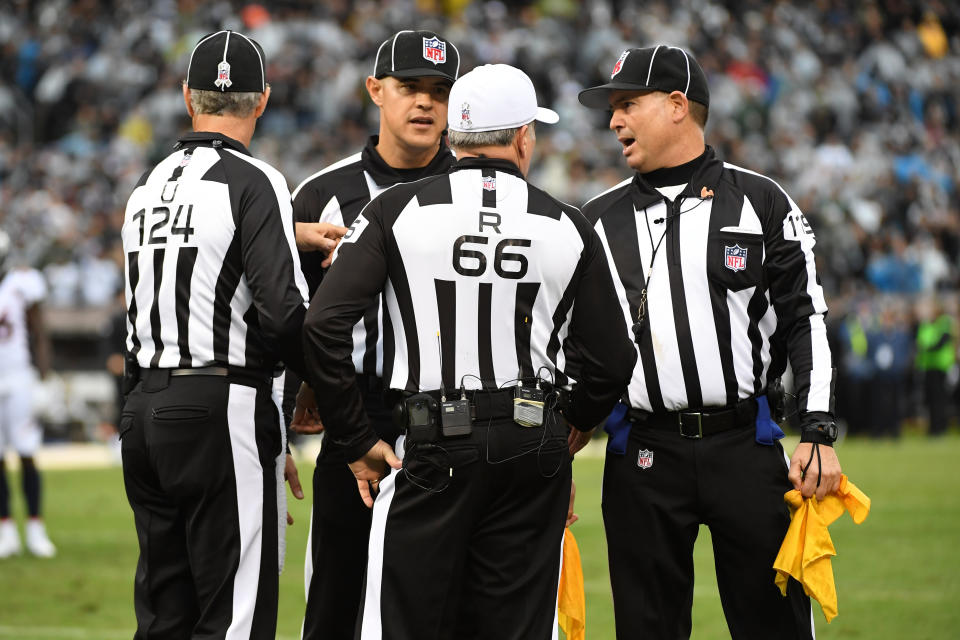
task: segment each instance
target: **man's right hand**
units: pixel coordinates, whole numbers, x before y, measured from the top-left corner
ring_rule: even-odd
[[[396,456],[392,448],[384,440],[380,440],[361,458],[348,464],[356,479],[361,497],[367,507],[372,508],[375,493],[379,491],[379,482],[389,473],[390,468],[399,470],[403,464]]]
[[[329,223],[319,222],[313,223],[297,222],[295,226],[295,234],[297,249],[302,252],[321,251],[328,254],[322,265],[324,267],[328,266],[334,251],[343,235],[347,232],[347,228]]]
[[[568,447],[571,458],[588,444],[594,433],[595,429],[592,429],[588,431],[581,431],[571,425],[570,433],[568,435]]]

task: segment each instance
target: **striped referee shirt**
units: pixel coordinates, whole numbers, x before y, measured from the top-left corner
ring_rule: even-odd
[[[688,182],[672,201],[637,175],[586,203],[583,213],[595,224],[613,273],[624,319],[634,329],[639,357],[625,400],[632,407],[653,412],[725,406],[764,393],[769,381],[783,374],[788,357],[794,371],[800,412],[833,412],[833,371],[824,321],[827,309],[814,265],[814,234],[802,212],[778,184],[759,174],[722,162],[708,146]],[[638,320],[645,297],[644,320]]]
[[[197,132],[180,137],[177,150],[142,177],[127,203],[122,231],[123,246],[126,257],[127,348],[143,368],[180,368],[225,365],[271,373],[279,358],[296,371],[304,371],[300,335],[306,304],[306,288],[295,247],[289,191],[280,172],[252,157],[242,143],[217,133]]]
[[[578,209],[559,202],[526,182],[514,163],[496,159],[470,158],[458,161],[450,173],[392,187],[370,203],[356,219],[338,249],[338,256],[315,294],[305,325],[305,355],[325,427],[355,460],[377,441],[363,412],[351,359],[353,326],[382,290],[384,294],[384,381],[388,387],[409,391],[494,388],[539,375],[565,382],[564,371],[575,361],[579,385],[567,417],[575,425],[588,430],[603,418],[624,391],[635,361],[600,240]]]
[[[297,222],[324,222],[350,227],[365,205],[385,189],[398,183],[414,181],[426,177],[446,173],[456,159],[442,139],[439,150],[427,166],[414,169],[397,169],[388,165],[376,151],[379,135],[370,137],[362,151],[325,168],[303,181],[293,192],[294,217]],[[354,351],[353,358],[357,372],[381,377],[383,369],[382,335],[383,319],[379,297],[364,314],[353,330]],[[311,297],[324,276],[320,264],[324,257],[320,252],[313,251],[299,254]]]

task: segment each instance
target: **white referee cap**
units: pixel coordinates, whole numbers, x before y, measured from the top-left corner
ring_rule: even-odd
[[[535,89],[529,77],[521,70],[505,64],[480,65],[462,76],[454,83],[449,95],[448,110],[448,128],[453,131],[469,133],[517,128],[535,120],[550,124],[558,122],[560,116],[552,110],[538,106]]]

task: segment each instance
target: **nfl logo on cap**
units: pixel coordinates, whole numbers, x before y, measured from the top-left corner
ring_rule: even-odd
[[[746,268],[747,260],[747,248],[742,248],[738,245],[731,246],[725,246],[724,250],[725,262],[725,267],[733,271],[741,271]]]
[[[446,61],[446,43],[436,37],[430,38],[423,37],[423,57],[435,65],[445,63]]]
[[[230,79],[230,65],[225,59],[218,64],[217,78],[214,82],[215,86],[222,88],[231,86],[232,82]]]
[[[611,75],[611,79],[615,76],[621,71],[623,63],[627,57],[630,52],[626,50],[622,52],[620,57],[614,66]]]

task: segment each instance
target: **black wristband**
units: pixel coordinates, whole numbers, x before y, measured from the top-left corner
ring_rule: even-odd
[[[817,422],[805,425],[801,428],[801,434],[800,443],[808,442],[832,447],[837,438],[838,430],[835,423],[831,421],[829,422]]]

